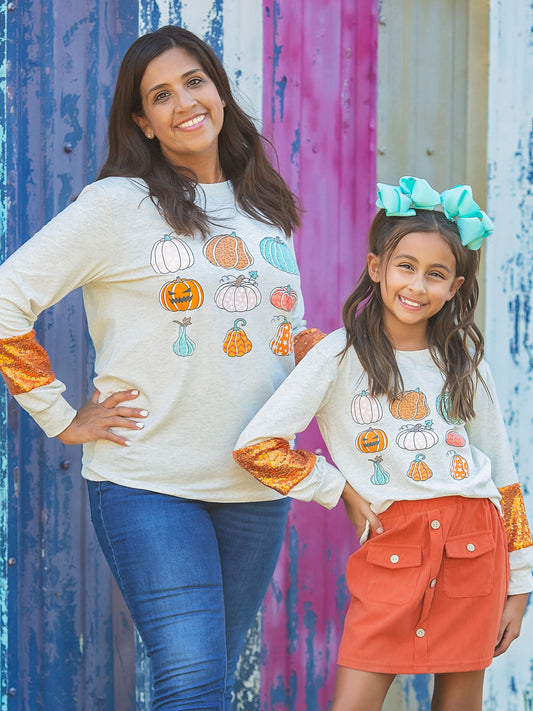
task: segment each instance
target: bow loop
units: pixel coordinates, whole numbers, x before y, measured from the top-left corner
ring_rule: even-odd
[[[471,186],[465,185],[458,185],[439,194],[430,185],[426,180],[410,176],[403,176],[400,180],[398,186],[380,183],[377,184],[378,192],[377,207],[384,209],[387,216],[411,216],[416,214],[415,209],[431,210],[441,206],[446,217],[451,221],[456,222],[460,235],[462,244],[470,250],[476,250],[480,248],[482,242],[494,229],[494,224],[486,214],[473,199]]]
[[[473,200],[471,187],[466,185],[458,185],[450,189],[446,190],[441,193],[440,200],[446,217],[451,220],[455,218],[480,217],[481,211],[479,205]]]

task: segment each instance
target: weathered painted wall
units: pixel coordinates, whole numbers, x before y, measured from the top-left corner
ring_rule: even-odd
[[[8,594],[2,585],[1,606],[8,604],[8,621],[2,616],[2,641],[9,635],[8,657],[2,656],[2,674],[7,676],[7,693],[2,693],[2,702],[19,711],[57,708],[122,711],[132,704],[122,697],[125,688],[113,681],[122,661],[113,641],[113,595],[109,572],[96,544],[88,517],[84,485],[80,477],[80,448],[65,448],[57,440],[47,440],[33,423],[10,400],[7,421],[2,431],[2,475],[10,474],[2,493],[2,537],[8,534],[6,555],[2,555],[2,571],[8,558]],[[2,254],[12,251],[78,194],[84,184],[95,178],[102,156],[111,88],[120,57],[137,30],[137,15],[132,15],[127,2],[90,0],[83,3],[4,3],[2,9],[2,43],[7,57],[2,92],[6,110],[2,190],[2,208],[8,207],[2,243]],[[79,294],[75,294],[39,319],[39,337],[49,351],[53,365],[69,387],[71,401],[77,406],[85,401],[91,368]]]
[[[486,283],[487,320],[486,327],[488,359],[492,365],[518,471],[523,486],[529,518],[533,523],[533,477],[531,469],[533,458],[533,326],[532,316],[533,298],[533,93],[530,86],[533,73],[533,5],[527,0],[492,0],[490,16],[491,41],[490,45],[488,171],[488,211],[497,226],[493,238],[488,241]],[[521,636],[506,654],[494,661],[487,675],[484,710],[489,711],[520,711],[533,708],[533,609],[530,601]]]
[[[8,507],[8,455],[6,443],[7,431],[7,398],[4,388],[0,392],[0,711],[6,711],[8,696],[8,678],[7,674],[8,656],[8,607],[7,603],[8,559],[8,519],[7,515]],[[0,261],[5,258],[7,244],[5,239],[7,214],[6,193],[6,175],[7,171],[6,156],[6,135],[5,131],[7,106],[6,83],[7,55],[6,36],[5,26],[6,22],[7,8],[5,3],[0,10]]]
[[[302,201],[305,211],[296,246],[302,277],[308,324],[329,332],[339,326],[342,305],[358,277],[366,255],[365,244],[368,226],[374,213],[377,22],[377,3],[372,0],[325,2],[321,0],[264,0],[264,64],[263,117],[265,134],[272,139],[278,153],[281,171]],[[345,563],[357,544],[353,528],[347,521],[342,505],[330,513],[315,504],[292,503],[286,540],[274,579],[263,609],[263,649],[261,673],[260,709],[272,711],[321,711],[328,708],[332,697],[338,644],[348,597],[345,581]],[[318,451],[323,445],[313,427],[299,438],[298,445]]]

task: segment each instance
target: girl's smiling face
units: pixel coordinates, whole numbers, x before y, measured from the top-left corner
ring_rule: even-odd
[[[220,167],[218,155],[218,137],[224,121],[224,106],[216,86],[206,73],[197,59],[182,48],[175,47],[165,51],[150,62],[145,71],[140,85],[143,113],[132,117],[148,138],[155,136],[159,141],[163,155],[173,164],[194,170],[200,182],[214,182],[220,178]]]
[[[381,295],[383,303],[383,322],[387,335],[396,349],[403,350],[419,350],[427,347],[426,333],[428,320],[442,309],[446,302],[452,299],[464,280],[462,276],[456,277],[456,260],[448,244],[439,232],[413,232],[404,236],[397,245],[388,260],[369,252],[367,259],[369,276],[373,281],[380,284]]]

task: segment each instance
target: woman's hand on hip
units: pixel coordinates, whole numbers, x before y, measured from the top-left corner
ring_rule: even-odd
[[[116,434],[109,428],[123,428],[135,430],[143,429],[143,423],[131,418],[146,418],[148,414],[147,410],[122,406],[121,403],[135,399],[139,394],[137,390],[122,391],[116,392],[106,398],[101,402],[97,402],[101,393],[96,389],[90,399],[78,411],[74,419],[68,427],[56,437],[64,444],[81,444],[102,439],[107,440],[126,447],[131,444],[127,437]]]

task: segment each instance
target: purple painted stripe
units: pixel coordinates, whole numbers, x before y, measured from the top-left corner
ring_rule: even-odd
[[[325,3],[321,0],[264,0],[264,41],[263,130],[276,146],[281,172],[302,201],[305,211],[296,245],[302,277],[308,323],[329,332],[340,325],[341,307],[357,278],[366,258],[366,230],[374,213],[377,32],[377,1],[365,0]],[[355,532],[346,519],[341,507],[330,513],[314,504],[294,503],[290,512],[288,532],[275,577],[264,606],[263,659],[261,671],[261,708],[270,711],[313,711],[327,708],[333,693],[336,654],[348,597],[344,576],[346,560],[356,546]],[[299,437],[299,445],[314,450],[323,446],[315,427]]]

